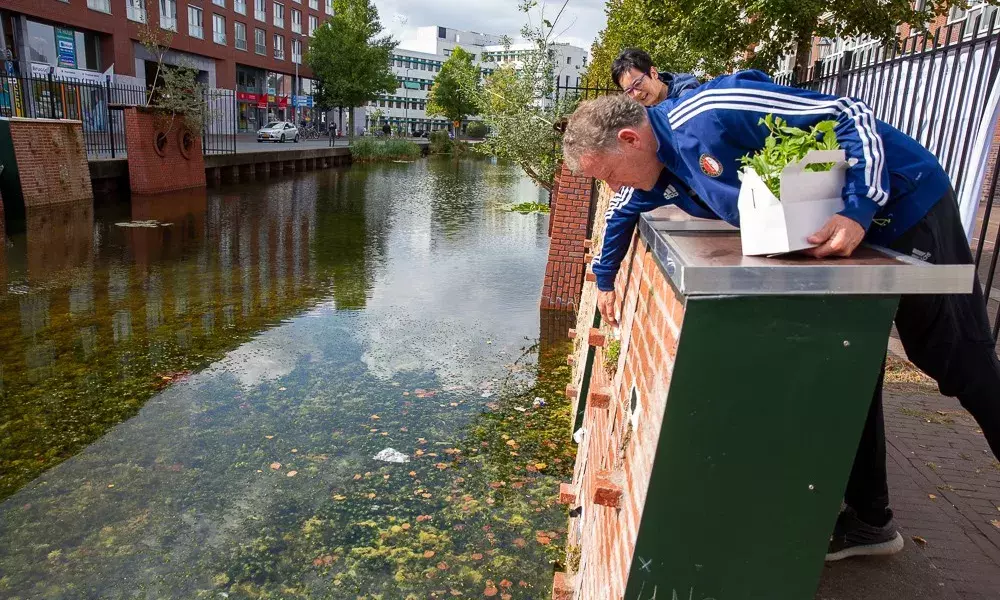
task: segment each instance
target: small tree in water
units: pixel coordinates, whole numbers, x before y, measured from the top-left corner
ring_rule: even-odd
[[[432,116],[445,116],[448,120],[459,124],[455,128],[456,140],[460,137],[460,123],[467,117],[477,113],[477,104],[476,99],[480,92],[480,70],[473,63],[471,54],[456,46],[451,56],[444,63],[427,98],[427,115]]]
[[[555,18],[551,20],[545,18],[543,7],[537,26],[531,22],[531,13],[538,3],[533,0],[522,0],[519,9],[528,16],[529,22],[522,28],[521,35],[531,44],[531,49],[521,55],[518,66],[508,62],[497,69],[480,88],[471,90],[484,123],[489,127],[490,133],[477,150],[517,164],[535,183],[551,192],[556,166],[561,162],[561,134],[556,127],[562,118],[572,112],[577,102],[574,97],[555,99],[554,87],[555,57],[553,45],[556,36],[554,31],[568,4],[568,0],[564,0]],[[508,39],[505,46],[511,47]]]

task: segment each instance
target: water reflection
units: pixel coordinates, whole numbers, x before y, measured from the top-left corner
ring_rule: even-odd
[[[498,212],[495,205],[534,199],[537,192],[515,172],[479,161],[425,161],[308,174],[271,183],[233,186],[218,192],[189,192],[90,211],[78,208],[26,218],[22,231],[12,228],[4,258],[7,289],[0,302],[0,494],[0,596],[14,598],[282,598],[389,598],[497,595],[544,598],[566,519],[554,500],[558,481],[569,474],[571,450],[565,443],[565,322],[556,314],[539,321],[537,305],[547,246],[545,217]],[[376,464],[371,456],[389,445],[410,455],[408,465]],[[153,228],[120,226],[133,221],[157,221]]]

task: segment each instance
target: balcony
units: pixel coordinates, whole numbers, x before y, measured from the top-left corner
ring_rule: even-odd
[[[285,52],[283,48],[277,47],[274,50],[274,58],[280,60],[284,60],[285,58]]]
[[[92,10],[96,11],[111,14],[110,0],[87,0],[87,6]]]
[[[160,27],[163,29],[172,31],[177,32],[177,20],[176,16],[160,15]]]
[[[130,0],[127,6],[126,12],[128,20],[140,23],[147,23],[147,14],[144,6],[140,0]]]
[[[284,18],[277,15],[275,15],[273,21],[273,25],[276,27],[280,28],[284,28]]]

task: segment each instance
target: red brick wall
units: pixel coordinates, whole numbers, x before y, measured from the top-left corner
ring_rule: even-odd
[[[587,225],[591,207],[593,180],[575,175],[564,165],[557,177],[557,184],[553,191],[553,199],[550,215],[550,243],[549,256],[545,274],[541,304],[541,309],[574,310],[578,306],[584,279],[584,243],[587,237]]]
[[[125,125],[130,187],[133,194],[149,194],[198,187],[205,187],[206,183],[204,158],[202,153],[200,133],[196,132],[194,136],[196,142],[189,159],[182,156],[179,144],[179,134],[183,126],[177,118],[172,121],[167,117],[135,108],[125,108]],[[157,131],[166,131],[168,142],[162,157],[155,151],[154,142]]]
[[[25,207],[30,207],[93,199],[89,168],[80,121],[12,118],[10,122],[11,137],[14,148]]]
[[[616,282],[618,297],[623,298],[619,336],[620,352],[617,364],[605,366],[606,346],[597,349],[589,393],[611,395],[607,408],[595,408],[589,398],[583,424],[586,433],[579,447],[573,480],[568,489],[576,499],[572,507],[583,507],[580,516],[571,519],[568,542],[572,555],[579,553],[579,565],[570,562],[571,571],[556,577],[563,589],[554,589],[553,597],[581,600],[619,600],[623,597],[667,398],[684,308],[647,246],[636,236]],[[577,339],[584,339],[576,347],[574,362],[578,377],[584,366],[596,295],[595,287],[590,283],[585,289],[577,325]],[[621,492],[619,506],[600,505],[600,501]],[[629,404],[633,385],[638,393],[638,409],[633,413]],[[609,344],[615,333],[605,328],[603,332]]]

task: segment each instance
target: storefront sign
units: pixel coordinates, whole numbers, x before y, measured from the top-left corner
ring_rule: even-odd
[[[237,97],[238,101],[253,103],[257,103],[262,97],[255,93],[237,92]],[[266,104],[266,97],[264,100]]]
[[[276,98],[274,94],[273,93],[269,93],[267,97],[267,101],[270,103],[274,103],[276,102]]]
[[[67,67],[75,69],[77,66],[74,32],[71,30],[56,28],[55,31],[58,67]]]
[[[314,98],[311,96],[306,96],[306,106],[310,108],[314,108]]]
[[[36,63],[32,62],[31,65],[31,76],[36,77],[47,78],[52,71],[52,67],[48,64]]]
[[[288,106],[288,97],[281,96],[283,97],[277,97],[277,104],[279,108],[284,108]]]
[[[269,87],[267,92],[269,96],[274,96],[276,93],[276,88],[272,87]]]
[[[106,80],[105,74],[100,72],[61,67],[56,67],[53,74],[56,79],[60,79],[84,82],[92,84],[103,84]]]
[[[261,96],[259,100],[258,99],[257,107],[259,108],[266,109],[268,106],[268,102],[266,98],[267,97]]]

